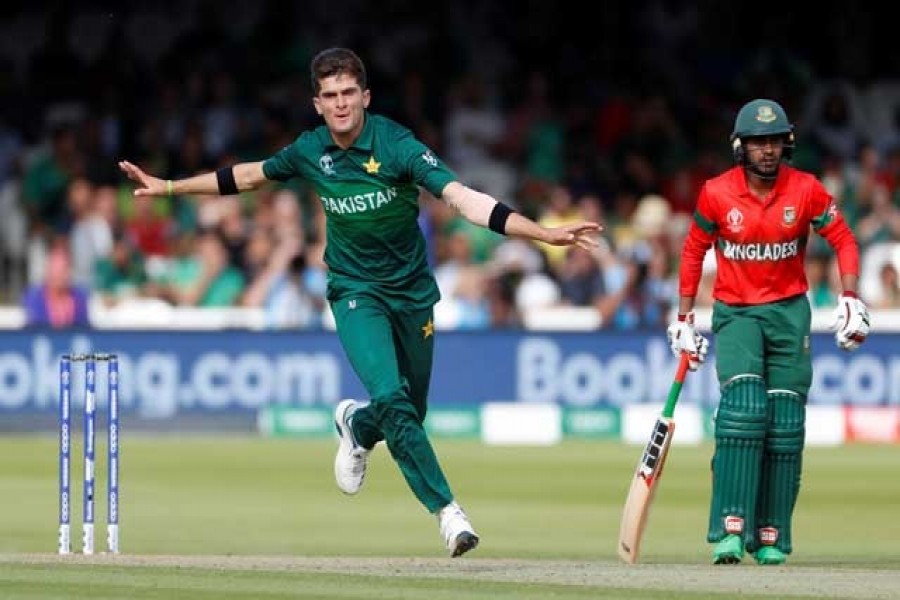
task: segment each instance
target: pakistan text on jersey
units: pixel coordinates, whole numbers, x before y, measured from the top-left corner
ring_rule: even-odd
[[[368,211],[377,209],[384,205],[388,204],[397,197],[398,192],[396,187],[389,187],[362,194],[337,198],[325,197],[320,197],[325,210],[332,213],[343,214],[349,214]]]
[[[798,256],[800,246],[798,238],[790,241],[781,243],[762,243],[736,244],[727,240],[722,240],[722,253],[727,260],[761,261],[776,261],[789,259]]]

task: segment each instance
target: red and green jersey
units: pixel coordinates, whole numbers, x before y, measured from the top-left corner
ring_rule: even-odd
[[[399,309],[427,308],[439,300],[439,292],[427,261],[426,244],[417,220],[419,212],[419,185],[439,198],[445,186],[456,179],[456,175],[407,129],[384,117],[367,114],[363,130],[354,144],[345,150],[335,144],[325,125],[302,134],[292,143],[264,162],[262,170],[268,179],[282,181],[296,176],[312,182],[326,215],[326,246],[324,259],[328,267],[328,295],[331,300],[349,294],[375,295]]]
[[[805,268],[805,252],[810,229],[822,236],[836,251],[841,274],[859,274],[858,244],[833,200],[819,180],[812,175],[782,164],[772,190],[763,201],[750,193],[742,167],[735,167],[705,183],[699,196],[692,224],[684,243],[680,271],[680,292],[682,296],[694,297],[697,292],[705,253],[714,243],[717,268],[713,294],[716,300],[733,305],[751,305],[767,303],[804,293],[808,290]]]

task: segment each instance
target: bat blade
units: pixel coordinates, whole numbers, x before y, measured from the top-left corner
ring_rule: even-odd
[[[641,544],[652,504],[667,458],[675,427],[674,419],[660,416],[657,420],[647,444],[633,476],[622,514],[618,544],[618,554],[626,563],[635,564],[639,558]]]
[[[641,543],[654,497],[665,465],[675,429],[674,410],[690,365],[691,356],[682,351],[673,383],[670,388],[666,403],[654,426],[632,480],[623,510],[618,543],[618,553],[625,562],[633,564],[638,561]]]

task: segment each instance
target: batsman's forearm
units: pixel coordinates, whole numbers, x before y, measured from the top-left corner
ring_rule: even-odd
[[[702,265],[707,251],[713,243],[715,238],[701,229],[696,223],[692,222],[684,241],[681,256],[681,262],[679,270],[679,289],[681,297],[693,297],[697,294],[702,276]]]
[[[678,310],[679,314],[685,315],[692,311],[694,306],[695,298],[692,296],[681,296],[679,299],[679,308]]]
[[[841,279],[842,287],[844,292],[853,292],[854,294],[858,292],[858,277],[856,274],[846,273],[841,275]]]
[[[860,271],[859,264],[859,251],[858,244],[852,231],[843,219],[833,223],[828,227],[820,231],[820,235],[825,238],[828,243],[836,253],[839,270],[843,280],[844,274],[858,275]]]

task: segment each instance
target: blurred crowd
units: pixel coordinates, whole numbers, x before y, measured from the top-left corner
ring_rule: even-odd
[[[774,97],[785,106],[798,134],[794,164],[817,174],[837,199],[863,250],[862,296],[875,308],[900,308],[900,84],[897,54],[875,45],[878,23],[852,8],[846,18],[856,26],[840,29],[847,55],[802,58],[774,42],[740,57],[707,53],[719,41],[742,39],[738,22],[710,23],[698,3],[657,1],[603,8],[589,47],[583,40],[587,25],[574,23],[551,7],[457,2],[420,15],[412,3],[351,3],[338,21],[325,1],[306,4],[302,11],[286,2],[165,2],[121,14],[103,3],[11,10],[0,26],[0,104],[0,304],[22,305],[30,323],[62,327],[89,323],[89,307],[153,310],[154,305],[261,308],[272,328],[322,328],[325,318],[324,216],[314,192],[302,182],[274,183],[252,194],[135,200],[115,164],[124,158],[161,177],[181,178],[240,161],[265,159],[319,121],[312,108],[307,65],[314,52],[331,44],[353,47],[368,64],[372,110],[406,124],[470,185],[492,194],[549,227],[586,218],[604,223],[603,240],[596,252],[548,247],[503,237],[470,224],[423,191],[420,221],[443,298],[435,312],[439,327],[463,329],[522,326],[526,313],[551,306],[593,307],[605,329],[662,328],[677,300],[679,252],[701,184],[732,165],[728,139],[736,109],[753,97]],[[813,307],[831,307],[839,290],[834,254],[814,235],[806,252]],[[697,305],[709,307],[716,260],[709,254]],[[767,43],[786,23],[776,19],[755,33]]]

